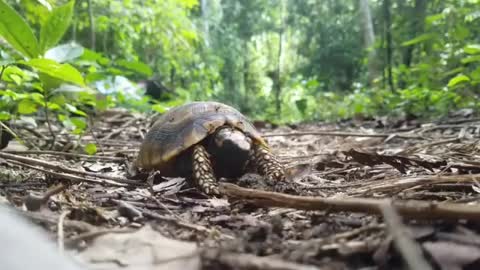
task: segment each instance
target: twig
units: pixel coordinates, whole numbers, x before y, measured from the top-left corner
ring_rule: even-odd
[[[59,217],[57,227],[57,242],[60,253],[63,253],[64,251],[64,223],[65,217],[71,212],[69,211],[63,211]]]
[[[204,233],[208,234],[212,234],[214,231],[203,226],[193,224],[181,221],[174,218],[163,216],[160,215],[152,211],[145,209],[141,209],[137,208],[144,216],[148,216],[148,217],[162,221],[171,223],[183,228],[190,229],[195,231]],[[234,237],[226,234],[220,233],[220,235],[227,239],[234,239]]]
[[[443,140],[436,141],[434,142],[421,145],[414,146],[409,149],[406,149],[396,154],[410,154],[418,150],[427,148],[433,146],[444,144],[453,143],[457,143],[461,141],[461,139],[457,137],[453,138],[451,138]]]
[[[93,127],[94,125],[93,126],[93,121],[91,117],[89,115],[88,119],[89,125],[89,129],[95,142],[99,147],[101,152],[103,153],[101,154],[104,154],[104,150],[97,137],[94,131]]]
[[[403,225],[400,217],[399,217],[389,201],[387,201],[379,206],[384,217],[389,231],[392,236],[394,243],[406,263],[409,267],[409,269],[416,270],[433,270],[433,269],[424,258],[422,255],[422,250],[412,238],[411,240],[411,232]]]
[[[112,138],[112,137],[121,133],[124,128],[130,126],[138,119],[135,118],[133,118],[129,120],[128,121],[123,123],[120,128],[117,129],[112,131],[106,135],[102,138],[101,137],[102,142],[104,140],[108,140]]]
[[[60,171],[85,176],[89,176],[98,178],[107,179],[120,183],[135,185],[139,185],[140,183],[138,181],[132,180],[95,173],[75,170],[67,168],[61,165],[54,164],[38,159],[34,159],[11,154],[3,152],[0,152],[0,157],[9,160],[14,160],[25,163],[30,164],[36,165],[51,169],[56,171]]]
[[[61,183],[49,189],[41,196],[30,194],[25,197],[24,201],[26,208],[30,211],[38,211],[44,203],[46,203],[50,197],[61,192],[67,188],[67,187],[68,186],[63,183]]]
[[[448,176],[440,175],[426,175],[410,177],[404,177],[389,179],[377,184],[373,183],[367,186],[362,189],[357,189],[354,194],[362,194],[366,193],[370,194],[376,192],[398,192],[398,190],[403,190],[419,186],[430,185],[436,185],[448,183],[455,183],[468,182],[466,183],[472,182],[476,179],[480,178],[480,174],[471,174],[467,175],[452,175]]]
[[[19,213],[36,222],[40,222],[49,224],[50,225],[57,225],[58,221],[58,218],[52,215],[53,216],[48,216],[44,214],[37,212],[26,212],[22,211],[22,212],[18,211]],[[96,230],[96,227],[87,223],[82,221],[72,220],[65,220],[64,223],[64,227],[68,227],[76,230],[85,232],[89,231],[93,231]]]
[[[347,132],[292,132],[290,133],[276,133],[264,134],[263,137],[287,136],[297,136],[314,135],[331,136],[350,137],[348,136],[363,137],[372,137],[387,138],[393,136],[394,136],[398,138],[411,139],[424,139],[423,137],[419,136],[404,134],[371,134]]]
[[[269,257],[260,257],[253,255],[249,254],[228,252],[224,252],[220,250],[212,249],[207,249],[202,252],[202,257],[206,259],[219,262],[228,266],[230,266],[226,268],[239,269],[251,269],[280,270],[318,270],[323,269],[313,266],[309,265],[305,265],[294,263],[280,259],[273,258]]]
[[[452,120],[446,121],[443,123],[448,124],[458,124],[471,122],[475,122],[480,121],[480,118],[476,117],[478,118],[463,119],[457,120]]]
[[[48,100],[47,93],[44,93],[45,110],[45,116],[48,129],[52,138],[51,144],[50,148],[52,149],[55,145],[56,139],[56,135],[53,131],[50,121],[50,115],[48,107]]]
[[[48,138],[46,136],[39,132],[35,129],[29,127],[23,126],[19,127],[17,127],[25,130],[29,132],[39,139],[44,140],[48,140]]]
[[[99,160],[103,160],[118,161],[120,162],[125,160],[126,159],[120,157],[102,156],[97,156],[99,155],[94,156],[83,154],[72,153],[57,151],[52,151],[44,150],[46,151],[39,150],[35,150],[19,151],[12,150],[8,151],[2,151],[10,154],[25,155],[35,154],[42,155],[54,155],[63,156],[74,157],[90,159]]]
[[[132,229],[98,229],[96,230],[87,232],[80,234],[77,235],[65,240],[64,242],[65,246],[70,247],[72,247],[79,242],[85,240],[89,240],[102,235],[110,233],[128,233],[136,231]]]
[[[64,179],[69,180],[75,182],[90,182],[98,184],[109,184],[115,186],[125,186],[125,184],[118,183],[107,179],[100,179],[102,178],[95,179],[91,179],[83,177],[81,177],[69,174],[60,173],[54,172],[41,168],[36,167],[32,165],[23,163],[23,162],[18,161],[10,160],[7,162],[14,164],[36,170],[56,177],[59,179]]]
[[[317,244],[325,242],[330,242],[328,243],[337,242],[340,240],[351,238],[354,236],[359,235],[368,231],[381,230],[385,228],[385,224],[370,224],[372,225],[367,225],[359,228],[353,229],[343,232],[332,235],[326,238],[324,238],[310,239],[306,241],[298,240],[288,240],[289,243],[294,244]]]
[[[308,210],[324,210],[332,212],[340,212],[344,211],[362,213],[381,214],[380,206],[384,203],[384,200],[379,199],[346,197],[344,198],[324,198],[290,195],[279,193],[244,188],[228,183],[221,183],[220,186],[223,192],[230,197],[243,199],[262,207],[281,207]],[[443,219],[454,220],[463,219],[480,221],[480,205],[473,205],[449,203],[442,203],[419,201],[402,201],[394,201],[392,206],[405,218],[429,220],[434,219]]]

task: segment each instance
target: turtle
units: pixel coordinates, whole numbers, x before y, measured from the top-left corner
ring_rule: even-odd
[[[159,171],[160,175],[168,177],[183,177],[193,182],[199,190],[209,196],[222,196],[217,181],[221,178],[237,178],[248,172],[257,173],[265,177],[268,182],[285,181],[285,170],[259,132],[245,116],[232,106],[214,101],[194,101],[172,108],[158,118],[147,132],[141,144],[135,163],[136,167],[148,171]]]

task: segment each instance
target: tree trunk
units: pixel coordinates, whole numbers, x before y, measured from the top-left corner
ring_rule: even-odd
[[[279,31],[279,39],[278,50],[277,67],[275,73],[274,85],[275,93],[275,106],[277,115],[280,119],[281,111],[281,94],[282,90],[281,75],[282,60],[283,46],[283,39],[285,24],[285,5],[283,0],[281,3],[281,23]]]
[[[424,28],[424,21],[426,16],[427,0],[415,0],[415,4],[414,8],[413,13],[413,17],[410,24],[410,27],[408,27],[410,35],[408,39],[412,39],[416,37],[423,32]],[[413,53],[416,46],[412,45],[405,48],[402,55],[402,62],[408,69],[411,65],[413,60]],[[406,88],[406,82],[403,77],[399,82],[399,88]],[[408,12],[411,14],[413,12]]]
[[[368,52],[368,84],[371,84],[375,78],[379,74],[377,66],[377,56],[376,51],[374,47],[375,37],[372,20],[371,13],[369,5],[368,0],[359,0],[360,17],[361,21],[362,28],[364,40],[364,45]]]
[[[204,38],[206,46],[209,47],[209,13],[208,0],[201,0],[201,9],[203,26]]]
[[[92,50],[95,50],[96,46],[96,45],[95,26],[94,21],[93,9],[91,0],[87,0],[88,6],[88,11],[90,27],[90,46]]]
[[[393,77],[392,72],[392,56],[393,52],[392,47],[392,42],[391,23],[390,0],[384,0],[383,4],[384,8],[384,25],[386,41],[386,54],[385,52],[386,61],[387,79],[389,87],[391,91],[394,91]]]
[[[245,40],[243,43],[243,49],[244,53],[243,60],[243,77],[244,95],[243,108],[244,106],[245,113],[249,113],[252,109],[249,103],[249,97],[250,93],[249,89],[251,89],[250,85],[249,84],[249,75],[250,61],[248,51],[247,43]]]

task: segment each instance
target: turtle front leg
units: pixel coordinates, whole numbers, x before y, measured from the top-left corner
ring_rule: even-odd
[[[257,168],[258,173],[266,177],[268,181],[285,181],[285,170],[283,166],[277,159],[269,149],[262,145],[258,144],[254,144],[252,153],[250,158],[250,162]]]
[[[193,170],[193,178],[198,188],[203,192],[208,195],[220,195],[219,189],[216,180],[209,156],[209,155],[205,148],[201,145],[195,145],[193,149],[193,162],[192,166]]]

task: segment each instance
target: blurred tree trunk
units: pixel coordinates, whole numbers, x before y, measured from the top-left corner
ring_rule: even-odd
[[[427,0],[415,0],[415,5],[413,11],[409,9],[406,9],[407,13],[409,13],[404,16],[408,17],[413,14],[412,18],[407,29],[409,29],[409,36],[407,40],[413,39],[423,32],[424,28],[424,23],[426,15],[427,4]],[[412,65],[413,53],[416,46],[412,45],[407,47],[406,47],[402,54],[402,63],[408,68]],[[403,89],[406,85],[406,81],[404,77],[399,80],[399,87]]]
[[[96,46],[96,45],[95,26],[94,21],[93,9],[91,0],[87,0],[88,7],[88,11],[90,27],[90,46],[92,50],[95,50]]]
[[[243,43],[243,53],[244,51],[243,60],[243,80],[244,92],[243,109],[245,113],[249,113],[251,109],[251,107],[249,103],[249,97],[250,93],[249,89],[251,89],[250,85],[249,80],[250,59],[249,59],[247,43],[245,40]]]
[[[209,46],[209,13],[208,0],[201,0],[201,10],[203,27],[204,37],[205,43],[208,48]]]
[[[281,111],[281,94],[282,90],[281,77],[282,58],[283,44],[283,39],[285,24],[285,2],[281,0],[280,10],[281,8],[281,20],[280,24],[278,46],[277,63],[277,67],[275,73],[274,79],[275,99],[275,105],[277,116],[278,117],[280,117]]]
[[[393,77],[392,72],[392,57],[393,53],[392,46],[391,20],[391,11],[390,9],[391,5],[390,0],[385,0],[383,1],[384,13],[384,29],[386,42],[385,47],[385,58],[387,74],[387,79],[389,87],[391,91],[394,91]]]
[[[368,72],[367,70],[368,83],[369,85],[373,82],[374,78],[378,76],[379,72],[378,70],[376,49],[374,48],[375,38],[374,30],[373,25],[370,8],[369,5],[368,0],[359,0],[360,16],[365,48],[368,50]]]

